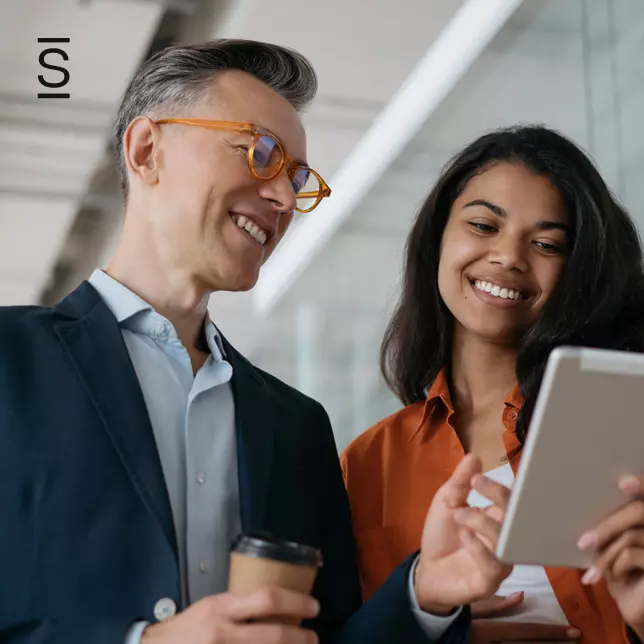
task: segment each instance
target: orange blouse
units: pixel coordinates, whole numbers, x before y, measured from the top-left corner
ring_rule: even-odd
[[[435,493],[450,476],[464,455],[464,450],[451,423],[454,411],[444,370],[434,382],[425,402],[410,405],[375,425],[351,443],[341,455],[341,462],[352,511],[364,600],[375,592],[402,561],[419,548],[426,514]],[[576,569],[546,568],[546,573],[559,603],[570,624],[582,630],[584,644],[615,644],[629,642],[622,617],[604,582],[589,587],[581,584],[582,572]],[[505,428],[503,438],[508,457],[519,445],[515,432],[515,423],[523,401],[516,385],[506,401],[502,419]],[[515,456],[509,461],[515,473],[520,457]]]

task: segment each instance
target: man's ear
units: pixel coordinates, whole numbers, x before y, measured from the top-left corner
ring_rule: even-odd
[[[159,141],[159,127],[147,117],[141,116],[134,119],[128,127],[124,135],[123,146],[124,157],[131,183],[137,180],[145,185],[150,186],[156,185],[158,181]]]

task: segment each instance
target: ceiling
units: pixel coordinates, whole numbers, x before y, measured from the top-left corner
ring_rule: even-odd
[[[267,40],[296,48],[312,60],[319,75],[319,96],[305,116],[311,163],[327,178],[340,177],[351,153],[377,125],[399,90],[468,4],[459,0],[403,0],[366,6],[362,0],[328,0],[307,13],[296,0],[173,0],[2,0],[0,10],[0,305],[54,302],[105,261],[114,246],[123,217],[110,151],[109,132],[121,95],[145,55],[169,43],[230,36]],[[267,314],[259,312],[254,294],[215,294],[211,304],[212,316],[231,341],[254,361],[321,400],[330,412],[340,445],[398,404],[379,381],[377,363],[378,343],[398,288],[405,238],[414,214],[442,165],[458,148],[488,128],[520,121],[539,121],[557,127],[591,151],[614,188],[644,225],[643,196],[644,142],[639,116],[644,112],[644,4],[639,0],[539,0],[517,3],[517,7],[459,79],[425,116],[400,153],[389,158],[373,185],[315,253],[311,253]],[[39,37],[69,37],[70,100],[38,100]],[[295,234],[283,242],[297,253]]]

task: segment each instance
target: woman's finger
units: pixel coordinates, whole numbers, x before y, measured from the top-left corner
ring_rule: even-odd
[[[644,500],[637,499],[632,501],[609,517],[593,529],[582,536],[578,543],[578,547],[584,552],[599,551],[607,546],[627,531],[634,528],[644,526]]]
[[[487,618],[491,617],[507,615],[524,602],[524,592],[517,592],[507,596],[492,595],[493,596],[477,602],[473,603],[471,607],[471,614],[473,619]]]
[[[612,579],[620,579],[636,571],[640,572],[644,570],[644,549],[640,546],[630,546],[621,551],[621,552],[615,560],[614,564],[610,570],[608,571]]]
[[[544,624],[480,620],[476,620],[472,622],[470,641],[478,643],[523,642],[533,643],[550,641],[561,642],[580,639],[581,632],[573,627]]]
[[[586,584],[592,584],[597,582],[608,573],[614,574],[615,563],[622,552],[629,548],[644,548],[644,529],[634,529],[626,532],[613,542],[603,551],[598,556],[595,560],[592,566],[582,578],[582,582]]]
[[[640,494],[644,493],[644,476],[638,476],[632,475],[630,476],[626,476],[620,479],[619,484],[620,489],[624,492],[628,494]]]

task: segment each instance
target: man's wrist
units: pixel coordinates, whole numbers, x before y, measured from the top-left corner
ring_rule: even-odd
[[[431,598],[427,598],[424,593],[418,582],[418,570],[422,565],[422,561],[419,556],[412,570],[413,580],[413,584],[416,600],[419,606],[424,612],[440,617],[448,617],[456,613],[460,607],[435,601]],[[423,579],[427,575],[422,575]]]
[[[449,617],[455,614],[459,609],[459,607],[445,607],[437,604],[427,603],[420,603],[421,609],[425,612],[435,616],[444,618]]]

